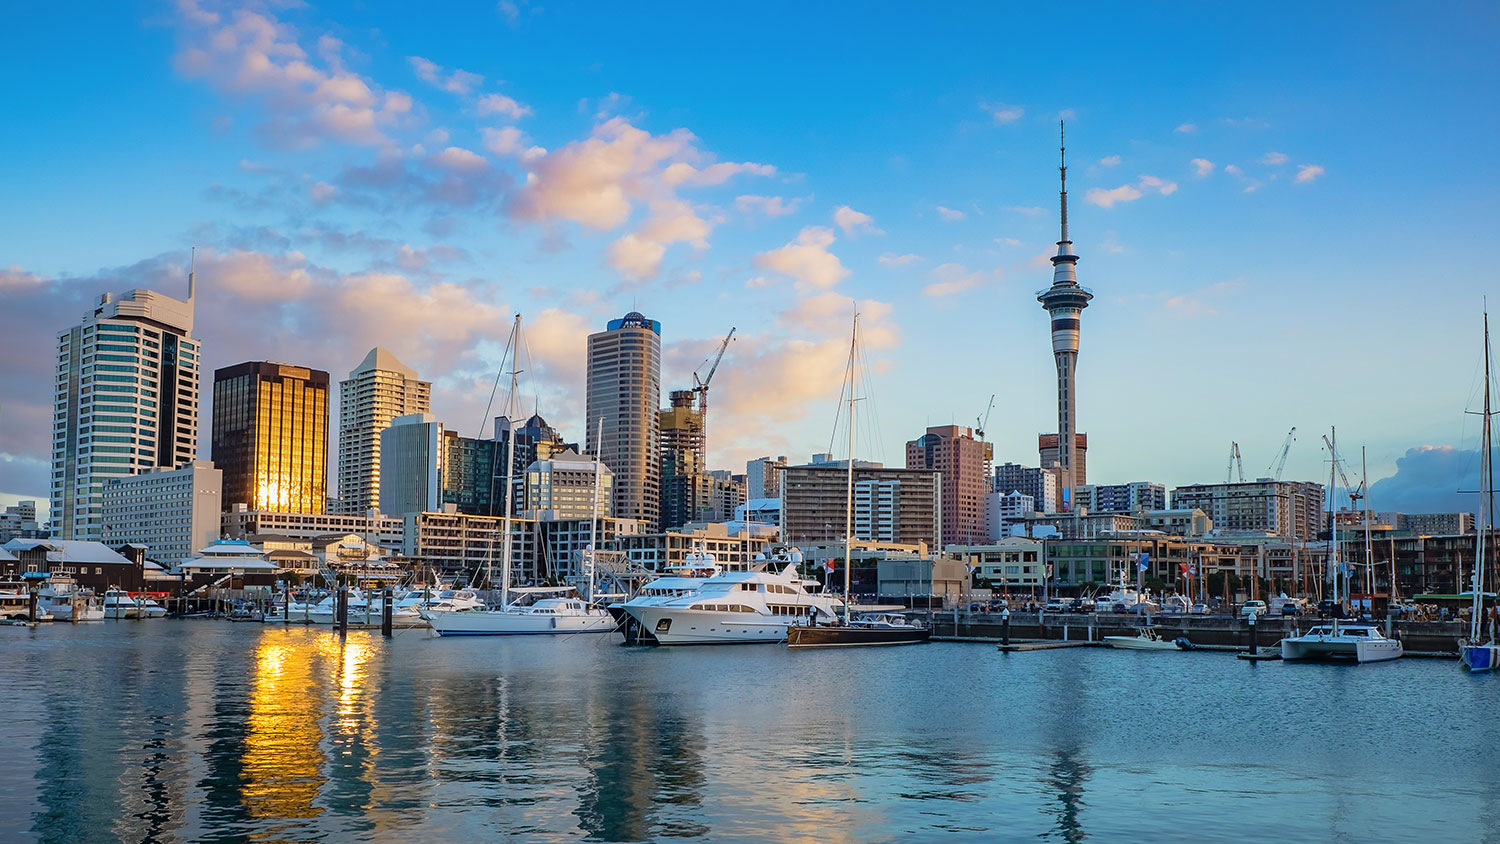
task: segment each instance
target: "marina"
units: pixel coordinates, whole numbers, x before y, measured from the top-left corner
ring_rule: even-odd
[[[327,628],[170,620],[0,629],[0,705],[5,706],[10,763],[0,770],[0,820],[12,841],[157,840],[458,840],[505,836],[531,841],[642,841],[1136,840],[1202,842],[1257,840],[1482,841],[1500,824],[1500,729],[1493,717],[1500,686],[1447,660],[1406,660],[1370,666],[1248,664],[1214,651],[1160,655],[1079,646],[1010,656],[975,643],[797,652],[775,645],[688,649],[623,647],[611,636],[439,640],[424,630],[336,635]],[[1421,772],[1423,800],[1410,800],[1413,773]],[[1300,712],[1296,730],[1287,736],[1286,712]]]

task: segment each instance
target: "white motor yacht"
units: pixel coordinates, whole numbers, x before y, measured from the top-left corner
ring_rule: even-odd
[[[1148,650],[1179,650],[1183,648],[1175,641],[1161,639],[1156,630],[1149,628],[1142,628],[1133,636],[1105,636],[1102,640],[1114,648],[1121,649]]]
[[[610,632],[615,629],[615,621],[605,610],[588,606],[582,599],[566,596],[573,591],[570,587],[513,587],[509,592],[523,596],[518,601],[498,610],[473,609],[450,611],[421,610],[422,616],[439,636],[529,635],[545,635]],[[522,604],[528,597],[534,599],[532,603]]]
[[[1283,639],[1281,643],[1282,659],[1287,660],[1336,660],[1363,663],[1397,659],[1403,655],[1403,647],[1400,641],[1386,637],[1376,624],[1335,622],[1331,624],[1314,626],[1305,634]]]
[[[607,608],[628,644],[635,644],[643,638],[649,640],[651,636],[642,637],[639,623],[626,609],[627,604],[638,606],[658,604],[690,594],[710,578],[719,574],[721,570],[714,556],[707,553],[690,553],[685,556],[683,563],[666,568],[663,574],[647,583],[628,601],[610,603]]]
[[[106,618],[115,620],[136,618],[141,616],[141,609],[137,599],[130,595],[128,591],[117,589],[108,589],[103,596],[102,608]]]
[[[27,621],[30,616],[30,607],[31,597],[28,591],[4,589],[0,591],[0,618]],[[45,605],[39,599],[35,616],[37,621],[51,620]]]
[[[786,640],[788,627],[794,624],[806,625],[819,620],[832,621],[844,604],[840,599],[808,590],[818,583],[800,578],[793,564],[787,563],[783,570],[728,571],[706,580],[693,592],[661,601],[629,601],[623,609],[640,624],[642,640],[664,645],[750,643],[778,643]]]
[[[70,584],[51,583],[40,591],[40,597],[45,604],[47,612],[56,620],[85,622],[102,621],[105,617],[105,611],[99,599],[88,589],[78,589]]]

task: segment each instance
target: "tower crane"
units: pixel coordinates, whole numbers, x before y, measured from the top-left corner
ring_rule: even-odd
[[[1351,503],[1351,510],[1359,510],[1359,504],[1365,497],[1365,482],[1364,478],[1357,486],[1351,483],[1344,470],[1342,460],[1329,436],[1325,434],[1323,440],[1330,453],[1339,478],[1347,490]]]
[[[982,418],[976,417],[977,425],[975,430],[978,438],[983,439],[988,426],[988,422],[994,406],[996,395],[992,394],[987,408]]]
[[[1232,483],[1234,479],[1236,468],[1238,469],[1238,478],[1240,483],[1244,483],[1245,479],[1243,471],[1243,467],[1240,449],[1237,442],[1232,442],[1228,467],[1226,471],[1226,483]]]
[[[1291,444],[1294,442],[1296,428],[1294,425],[1289,431],[1277,458],[1273,460],[1268,468],[1268,472],[1276,481],[1280,481],[1283,473],[1284,467],[1288,457]]]
[[[698,394],[699,411],[706,431],[706,414],[708,403],[708,393],[709,385],[736,331],[736,327],[731,327],[730,331],[720,344],[709,368],[707,375],[700,380],[696,370],[693,374],[694,386],[691,390]],[[703,363],[709,363],[708,358]]]

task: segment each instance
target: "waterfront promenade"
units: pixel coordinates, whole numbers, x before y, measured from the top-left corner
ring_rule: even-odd
[[[8,764],[0,767],[0,823],[13,841],[473,841],[1007,841],[1482,841],[1500,826],[1500,729],[1495,720],[1500,678],[1468,676],[1447,660],[1407,660],[1371,666],[1248,664],[1221,653],[1139,653],[1087,648],[1004,655],[988,644],[942,643],[906,648],[798,653],[776,645],[670,649],[620,646],[613,636],[454,641],[411,629],[386,640],[374,633],[210,621],[164,621],[0,629],[0,703],[7,715]]]

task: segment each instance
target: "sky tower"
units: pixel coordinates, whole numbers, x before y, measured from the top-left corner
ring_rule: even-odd
[[[1053,286],[1038,293],[1038,300],[1050,315],[1052,344],[1057,369],[1058,389],[1058,462],[1062,471],[1060,490],[1070,510],[1074,507],[1075,467],[1076,405],[1075,376],[1079,346],[1081,313],[1093,297],[1092,292],[1078,284],[1076,274],[1077,257],[1073,252],[1068,230],[1065,143],[1060,122],[1060,205],[1061,239],[1057,242],[1058,252],[1051,259],[1054,269]]]

